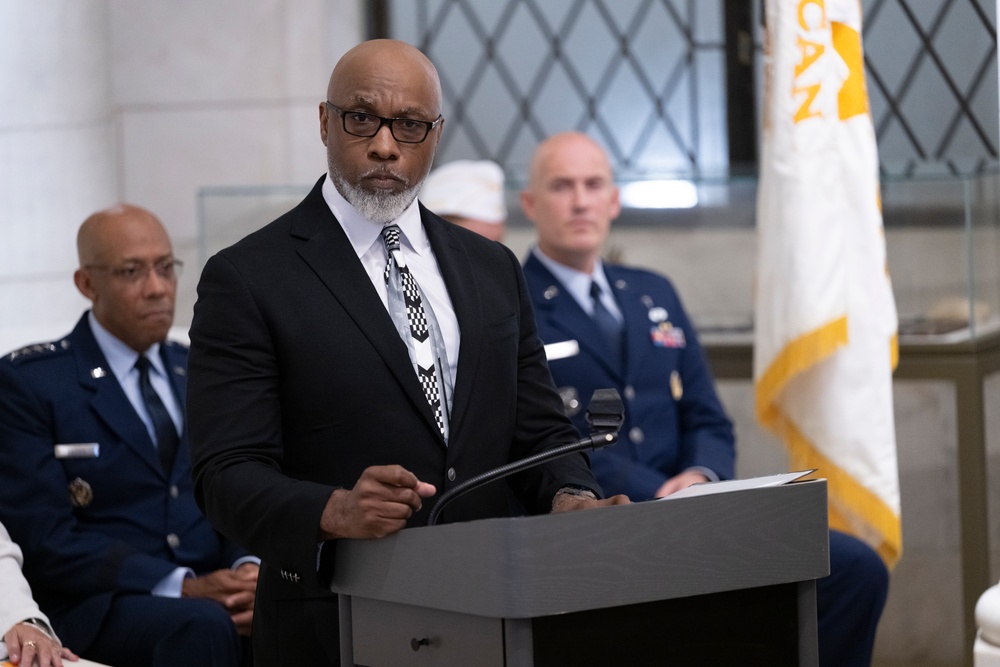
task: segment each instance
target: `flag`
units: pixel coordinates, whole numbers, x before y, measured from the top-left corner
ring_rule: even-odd
[[[902,554],[900,511],[891,375],[897,361],[897,316],[887,268],[879,191],[877,148],[865,85],[861,37],[861,8],[858,0],[766,0],[765,89],[757,215],[758,244],[754,355],[756,419],[786,444],[792,469],[816,469],[828,482],[830,527],[856,535],[874,547],[891,568]]]

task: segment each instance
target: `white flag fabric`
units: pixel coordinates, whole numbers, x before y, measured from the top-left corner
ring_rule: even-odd
[[[754,378],[757,419],[786,443],[792,469],[816,469],[828,482],[831,527],[856,535],[873,546],[891,568],[899,558],[902,546],[891,374],[897,362],[897,316],[887,269],[879,192],[877,149],[865,86],[861,39],[861,12],[859,0],[766,0],[765,91],[757,214],[758,252],[755,316]]]

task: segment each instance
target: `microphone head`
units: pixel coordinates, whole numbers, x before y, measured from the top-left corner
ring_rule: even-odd
[[[586,413],[586,422],[592,431],[598,433],[617,433],[624,421],[624,407],[619,392],[613,388],[604,388],[595,390],[588,405]]]

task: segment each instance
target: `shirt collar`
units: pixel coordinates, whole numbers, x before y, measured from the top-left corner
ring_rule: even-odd
[[[381,244],[380,236],[384,225],[370,221],[361,215],[354,206],[345,199],[337,189],[328,174],[323,183],[322,190],[323,196],[328,206],[344,230],[355,252],[359,258],[366,254],[377,240]],[[393,223],[400,227],[402,242],[419,255],[425,254],[429,249],[429,242],[422,224],[416,196],[413,201]]]
[[[611,288],[604,271],[602,261],[599,257],[595,259],[593,274],[587,274],[562,264],[545,255],[536,245],[532,248],[531,252],[556,278],[562,285],[584,309],[588,314],[593,310],[592,299],[590,295],[591,283],[595,282],[600,286],[603,295],[613,298]]]
[[[112,334],[100,324],[92,311],[88,315],[88,320],[91,330],[100,349],[109,365],[111,371],[121,384],[126,377],[132,371],[139,356],[137,352]],[[159,353],[160,343],[155,343],[143,353],[150,361],[154,369],[164,377],[167,377],[166,371]]]

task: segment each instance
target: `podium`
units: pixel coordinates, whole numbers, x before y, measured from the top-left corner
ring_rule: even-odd
[[[341,661],[344,666],[464,665],[509,667],[586,664],[617,665],[817,665],[816,579],[829,573],[826,481],[812,481],[551,515],[486,520],[408,529],[381,540],[338,542],[332,590],[339,594]]]

